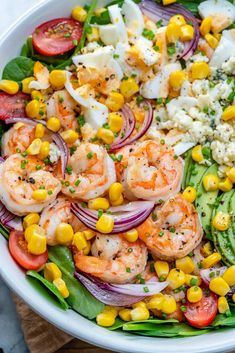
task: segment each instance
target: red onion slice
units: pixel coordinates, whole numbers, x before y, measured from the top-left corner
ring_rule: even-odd
[[[140,284],[127,284],[119,285],[106,283],[88,275],[83,274],[75,272],[74,276],[79,280],[94,297],[103,303],[107,305],[116,306],[130,306],[135,303],[142,300],[146,297],[160,292],[167,286],[167,282],[161,282],[147,283],[142,285]]]
[[[53,140],[59,149],[61,154],[61,168],[63,177],[64,177],[66,168],[67,166],[69,156],[69,152],[66,144],[60,134],[56,133],[52,133],[51,131],[47,129],[51,134]],[[29,118],[21,117],[12,117],[14,118],[9,118],[5,120],[5,124],[10,124],[14,123],[21,122],[35,126],[39,123],[41,123],[45,128],[46,126],[46,122],[42,120],[34,120]]]
[[[0,200],[0,223],[5,226],[11,230],[14,230],[23,231],[23,229],[21,217],[19,217],[15,215],[9,211],[7,209]],[[0,164],[4,162],[4,160],[1,156],[0,159]]]
[[[177,14],[182,14],[187,22],[192,24],[194,28],[194,38],[190,41],[185,44],[184,52],[179,57],[187,60],[193,53],[196,50],[200,36],[199,28],[197,19],[192,13],[192,12],[188,10],[183,6],[179,4],[172,4],[167,6],[163,6],[153,1],[149,0],[142,0],[139,6],[144,15],[145,15],[155,22],[162,20],[162,25],[166,25],[171,17]]]
[[[120,133],[118,138],[110,147],[110,152],[112,152],[134,142],[144,135],[149,128],[152,122],[153,118],[153,110],[151,104],[147,101],[145,100],[142,104],[143,107],[146,107],[146,112],[145,116],[144,121],[139,132],[135,135],[131,137],[130,137],[134,129],[135,125],[135,119],[132,111],[129,107],[128,105],[124,105],[123,110],[123,111],[125,118],[125,122],[123,127]],[[123,138],[121,138],[122,134],[123,133],[125,134]],[[130,122],[128,128],[128,121]]]
[[[140,224],[143,223],[150,214],[154,208],[154,201],[137,201],[126,205],[122,206],[124,210],[121,212],[121,206],[111,208],[108,211],[112,212],[112,215],[114,219],[114,226],[112,232],[109,234],[115,234],[124,232],[136,227]],[[98,220],[98,212],[84,207],[79,203],[71,203],[71,209],[74,215],[84,224],[89,228],[96,231],[96,224]]]

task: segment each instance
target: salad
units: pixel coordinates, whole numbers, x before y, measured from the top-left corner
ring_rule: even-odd
[[[88,5],[74,7],[70,18],[56,18],[39,25],[27,39],[19,56],[6,63],[0,83],[0,123],[1,145],[0,170],[0,232],[8,240],[10,254],[26,274],[28,280],[64,310],[73,309],[85,317],[110,330],[121,330],[139,335],[169,337],[198,335],[222,328],[235,327],[235,104],[235,6],[227,0],[207,0],[200,2],[165,0],[161,3],[148,0],[116,0],[103,8],[97,7],[97,0]]]

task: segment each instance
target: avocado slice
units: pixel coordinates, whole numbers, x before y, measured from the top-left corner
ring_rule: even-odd
[[[228,230],[224,231],[220,231],[216,229],[212,226],[212,233],[214,244],[218,252],[220,252],[222,256],[223,260],[227,265],[231,265],[235,264],[235,237],[234,239],[232,224],[231,224]],[[229,213],[233,203],[232,199],[234,199],[235,193],[234,189],[230,191],[225,193],[221,196],[218,207],[213,210],[212,216],[213,218],[216,214],[216,213],[220,211],[224,213]]]
[[[218,165],[215,163],[208,167],[206,171],[202,176],[197,188],[197,197],[195,203],[196,209],[199,215],[201,220],[202,226],[206,234],[207,239],[212,239],[211,236],[211,219],[213,207],[215,203],[216,199],[218,195],[218,190],[214,191],[206,192],[203,186],[203,177],[209,174],[217,174],[218,169]]]
[[[192,149],[188,150],[184,155],[184,172],[182,181],[181,186],[182,189],[184,190],[187,184],[186,185],[186,181],[188,176],[189,171],[189,167],[192,161],[192,159],[191,155]]]
[[[208,166],[196,163],[193,163],[191,169],[191,174],[190,176],[188,185],[192,186],[197,189],[200,182],[205,172],[207,171],[208,167]]]

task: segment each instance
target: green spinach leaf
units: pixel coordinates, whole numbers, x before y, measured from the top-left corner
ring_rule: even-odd
[[[65,310],[69,308],[69,306],[54,284],[45,279],[44,277],[37,272],[35,271],[29,271],[26,273],[28,277],[29,276],[34,278],[40,282],[56,297],[60,304],[61,308]]]
[[[63,246],[55,246],[49,248],[49,260],[57,264],[63,274],[62,278],[63,278],[68,288],[70,294],[66,301],[71,305],[71,307],[82,315],[90,319],[94,318],[104,309],[104,304],[99,301],[91,295],[89,291],[84,287],[80,283],[74,276],[75,269],[73,260],[71,252],[67,247]]]
[[[5,79],[20,82],[25,78],[31,76],[33,76],[33,73],[34,61],[29,58],[22,56],[20,56],[13,59],[9,62],[8,62],[3,70],[3,73],[2,78]]]
[[[2,234],[5,239],[8,240],[9,238],[10,231],[4,226],[0,223],[0,234]]]

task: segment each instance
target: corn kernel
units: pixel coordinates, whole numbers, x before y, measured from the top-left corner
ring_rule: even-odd
[[[106,305],[103,311],[103,312],[107,312],[112,313],[116,318],[118,315],[118,309],[116,307],[112,306],[110,306]]]
[[[86,35],[88,42],[99,41],[100,37],[99,36],[99,29],[95,27],[91,27],[91,31]]]
[[[25,230],[24,235],[26,241],[29,242],[32,236],[35,234],[37,235],[38,234],[41,236],[45,236],[45,230],[37,224],[31,224],[33,225],[29,225]]]
[[[32,91],[33,90],[29,88],[30,81],[31,82],[35,80],[35,78],[33,77],[28,77],[22,80],[22,92],[28,94],[30,94]]]
[[[131,321],[131,309],[124,309],[120,311],[119,310],[119,315],[122,320],[125,321]]]
[[[162,0],[162,2],[164,6],[167,5],[171,4],[176,2],[176,0]]]
[[[171,73],[169,79],[169,83],[171,87],[175,90],[179,90],[181,87],[186,77],[184,73],[184,72],[179,70]]]
[[[92,230],[88,229],[90,230],[87,230],[83,231],[83,235],[84,235],[86,240],[90,240],[96,236],[96,233]]]
[[[181,30],[179,25],[175,23],[169,23],[166,29],[166,38],[168,43],[174,43],[178,40],[180,36]]]
[[[45,131],[45,127],[40,123],[38,123],[35,128],[35,138],[37,138],[42,139],[40,138],[44,137]]]
[[[185,284],[191,287],[192,286],[199,286],[201,284],[201,280],[199,276],[187,274],[185,276]]]
[[[50,117],[47,122],[47,124],[46,124],[48,129],[54,132],[58,132],[61,126],[60,120],[56,117]]]
[[[31,93],[31,97],[33,101],[34,99],[42,103],[44,102],[44,98],[41,92],[36,90],[33,90]]]
[[[217,230],[224,231],[228,229],[230,225],[230,215],[219,211],[215,216],[212,221],[212,223],[213,227],[217,229]]]
[[[122,193],[119,198],[117,200],[113,201],[111,201],[112,206],[118,206],[123,204],[124,200]]]
[[[78,140],[79,136],[77,132],[73,130],[69,129],[69,130],[64,131],[60,134],[65,142],[68,144],[72,144],[74,143]]]
[[[226,178],[222,181],[219,182],[219,189],[224,192],[228,192],[229,191],[233,188],[233,184],[229,178],[228,177]]]
[[[50,152],[50,143],[47,141],[43,141],[41,145],[40,150],[38,156],[39,158],[43,160],[48,157],[48,156]]]
[[[205,159],[204,158],[202,151],[202,146],[200,145],[195,146],[192,150],[192,159],[197,162],[201,162]]]
[[[77,246],[75,247],[79,250],[82,250],[86,248],[87,246],[87,241],[85,237],[83,232],[76,232],[73,237],[72,244],[72,245]]]
[[[97,315],[96,320],[97,324],[100,326],[106,327],[110,327],[110,326],[114,325],[115,321],[115,314],[114,316],[112,312],[105,311],[107,312],[103,312]]]
[[[219,42],[217,38],[209,33],[205,35],[205,39],[206,41],[212,49],[215,49],[218,45]]]
[[[161,261],[159,260],[154,263],[154,267],[158,277],[159,279],[160,277],[165,279],[168,276],[169,272],[169,266],[168,262],[164,261]]]
[[[119,198],[122,194],[123,190],[123,187],[121,183],[116,182],[112,184],[109,189],[109,197],[111,201],[115,201],[119,199]]]
[[[230,266],[227,270],[226,270],[222,276],[222,277],[226,282],[229,286],[234,286],[235,284],[235,265]]]
[[[185,283],[185,276],[184,272],[178,269],[171,269],[169,273],[166,280],[167,281],[169,282],[168,286],[173,290],[181,286]]]
[[[175,23],[180,26],[185,25],[186,23],[184,16],[183,16],[179,14],[172,16],[169,21],[169,23]]]
[[[214,253],[210,255],[202,260],[202,264],[203,268],[208,268],[212,267],[217,264],[217,263],[221,261],[221,255],[218,253]]]
[[[102,214],[100,218],[98,220],[96,224],[96,229],[101,233],[107,234],[111,232],[112,232],[114,225],[114,220],[112,216],[107,214]]]
[[[88,239],[87,244],[87,246],[81,251],[83,251],[83,255],[88,255],[90,253],[91,249],[91,243]]]
[[[235,292],[232,296],[232,300],[235,304]]]
[[[64,299],[65,298],[69,297],[69,292],[67,287],[66,284],[62,278],[58,278],[54,280],[53,283],[59,291],[61,295],[62,295]]]
[[[162,305],[164,300],[165,299],[163,294],[161,293],[157,294],[156,294],[150,298],[146,305],[148,309],[153,309],[160,310],[162,309]]]
[[[176,268],[177,268],[181,270],[186,274],[189,274],[193,272],[195,268],[194,262],[192,260],[189,256],[186,256],[186,257],[179,259],[176,260]]]
[[[212,243],[208,241],[208,242],[203,245],[202,250],[203,255],[207,257],[212,254],[213,254],[213,249],[211,244]]]
[[[230,288],[228,284],[226,282],[222,277],[216,277],[211,280],[209,286],[210,290],[220,296],[224,296],[229,292]]]
[[[107,9],[103,7],[104,8],[99,8],[95,9],[94,13],[96,17],[97,15],[98,17],[101,16],[102,13],[107,11]]]
[[[233,184],[234,182],[235,184],[235,167],[233,167],[229,169],[226,174]]]
[[[49,282],[53,282],[54,280],[58,278],[62,278],[62,274],[59,268],[55,263],[51,262],[50,263],[46,263],[44,267],[44,278],[48,280]]]
[[[42,189],[36,189],[38,190],[34,190],[32,193],[32,198],[37,201],[41,202],[46,200],[47,196],[48,195],[46,190]]]
[[[213,191],[218,190],[219,186],[219,179],[217,175],[209,174],[205,176],[204,176],[202,180],[204,188],[207,192],[209,191]]]
[[[111,130],[104,128],[99,128],[97,132],[97,137],[103,141],[104,143],[108,144],[112,144],[114,140],[114,134]]]
[[[177,305],[176,307],[176,302],[174,297],[170,295],[165,295],[164,298],[162,305],[162,307],[161,309],[163,313],[167,314],[171,314],[176,311]]]
[[[33,140],[31,144],[29,146],[26,151],[28,154],[29,155],[37,155],[40,151],[40,150],[42,143],[41,139],[37,138],[38,139]]]
[[[197,286],[193,286],[187,290],[187,298],[189,302],[194,303],[195,303],[201,300],[202,298],[202,291],[200,287]]]
[[[28,250],[31,254],[36,255],[40,255],[46,252],[47,248],[47,240],[45,234],[46,233],[33,232],[28,242],[27,247]]]
[[[134,78],[130,77],[126,80],[123,80],[120,85],[120,91],[123,96],[128,100],[135,94],[139,91],[139,87],[137,83]]]
[[[135,242],[138,238],[138,231],[136,229],[132,229],[132,230],[126,232],[125,235],[126,240],[130,242]]]
[[[140,301],[138,302],[133,304],[132,306],[133,308],[137,308],[141,307],[142,308],[146,308],[146,303],[142,301]]]
[[[116,133],[120,131],[122,127],[123,123],[123,119],[122,116],[116,113],[113,112],[108,115],[108,123],[112,132]]]
[[[150,315],[149,312],[150,311],[146,308],[140,307],[136,307],[136,308],[131,310],[130,314],[131,316],[131,320],[136,321],[144,320],[148,320]]]
[[[231,106],[230,106],[226,108],[223,112],[222,118],[225,122],[226,121],[230,120],[235,119],[235,105]]]
[[[220,314],[225,314],[223,313],[229,312],[230,308],[229,307],[228,301],[227,301],[226,297],[222,296],[220,298],[219,296],[218,303],[218,310]]]
[[[75,6],[77,7],[73,8],[72,13],[72,18],[76,20],[77,21],[81,22],[85,22],[87,16],[87,12],[86,11],[83,7],[79,6]]]
[[[54,90],[59,90],[63,89],[66,82],[66,76],[65,71],[61,70],[52,70],[49,75],[49,81],[51,85]]]
[[[23,228],[25,229],[31,225],[36,224],[38,224],[40,219],[40,217],[38,213],[29,213],[28,215],[24,217],[23,222]]]
[[[212,19],[211,17],[206,17],[206,19],[205,17],[201,23],[200,28],[200,32],[202,36],[204,36],[210,32],[211,31]]]
[[[108,98],[106,100],[106,106],[112,111],[118,111],[123,107],[124,103],[124,98],[122,94],[114,91],[112,91],[108,96]]]
[[[195,201],[197,194],[197,192],[195,188],[193,187],[188,186],[185,190],[184,189],[182,196],[183,194],[184,199],[191,203],[193,203]]]
[[[56,229],[56,238],[59,244],[64,245],[71,244],[72,241],[74,236],[74,232],[72,227],[70,224],[63,222],[59,224]]]
[[[194,80],[199,79],[203,79],[207,78],[210,74],[210,69],[208,64],[204,62],[194,62],[191,67],[191,71],[192,79]]]
[[[19,86],[17,82],[9,80],[0,80],[0,90],[1,90],[7,93],[12,95],[16,94],[19,90]]]
[[[39,112],[40,110],[40,102],[38,100],[34,99],[32,100],[27,104],[26,109],[26,113],[29,118],[38,119],[40,118]]]
[[[193,39],[194,35],[194,30],[193,26],[187,24],[180,27],[180,40],[184,42],[187,41],[191,41]]]

